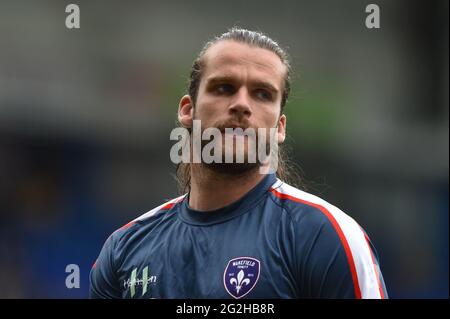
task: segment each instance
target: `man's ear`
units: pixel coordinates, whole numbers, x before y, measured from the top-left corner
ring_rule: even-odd
[[[184,128],[192,128],[193,124],[193,110],[194,112],[193,103],[191,97],[188,95],[184,95],[180,100],[179,104],[178,113],[178,120]]]
[[[283,113],[279,118],[277,128],[277,140],[279,144],[281,144],[285,141],[286,133],[286,123],[287,119],[285,115]]]

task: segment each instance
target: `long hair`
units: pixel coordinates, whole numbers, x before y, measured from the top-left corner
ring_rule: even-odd
[[[291,85],[291,67],[288,54],[273,40],[261,32],[254,31],[233,27],[225,33],[207,42],[202,49],[193,63],[189,78],[188,89],[188,93],[192,99],[195,108],[200,82],[202,77],[205,64],[203,59],[204,55],[209,48],[220,41],[231,40],[251,46],[269,50],[277,55],[285,66],[286,70],[284,81],[284,88],[281,102],[280,115],[283,114],[284,108],[289,96]],[[278,150],[278,165],[276,174],[279,179],[294,186],[301,188],[305,188],[302,183],[300,173],[298,167],[290,160],[287,149],[284,145],[279,145]],[[190,164],[180,162],[176,168],[176,178],[180,195],[190,191],[191,174],[190,169]]]

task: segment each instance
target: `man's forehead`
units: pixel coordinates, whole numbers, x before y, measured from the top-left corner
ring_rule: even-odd
[[[267,76],[278,77],[280,80],[285,76],[286,68],[279,57],[273,52],[267,49],[252,46],[234,41],[227,40],[218,42],[208,49],[204,56],[205,69],[205,73],[214,73],[218,71],[226,71],[228,72],[236,68],[246,66],[250,66],[259,71],[267,73]]]

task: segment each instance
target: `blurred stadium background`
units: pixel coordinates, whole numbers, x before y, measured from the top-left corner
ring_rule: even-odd
[[[302,169],[310,191],[337,205],[353,217],[365,228],[378,250],[390,298],[448,298],[449,242],[449,98],[448,1],[363,1],[359,0],[197,1],[73,1],[81,8],[81,29],[71,30],[65,28],[65,8],[69,1],[24,1],[2,0],[0,4],[0,221],[0,298],[84,298],[88,296],[88,274],[107,236],[128,221],[176,195],[174,168],[169,159],[169,133],[174,126],[178,101],[184,92],[191,63],[205,41],[234,25],[263,31],[289,49],[295,71],[292,95],[287,107],[289,143],[296,161]],[[365,6],[374,2],[381,7],[381,30],[368,30],[365,26]],[[65,266],[74,263],[81,268],[81,289],[66,289]]]

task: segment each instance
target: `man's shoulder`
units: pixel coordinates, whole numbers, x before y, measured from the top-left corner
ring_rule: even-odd
[[[160,205],[137,217],[116,230],[109,236],[114,238],[115,240],[119,240],[128,237],[133,234],[140,229],[153,220],[157,219],[166,215],[179,203],[184,199],[186,195],[183,195],[167,201]]]
[[[318,226],[324,223],[331,223],[335,228],[340,225],[350,225],[354,227],[358,225],[353,218],[339,208],[320,197],[299,189],[277,179],[277,182],[270,188],[271,198],[279,207],[287,212],[295,223],[307,224],[314,224]]]
[[[133,223],[145,222],[145,221],[150,219],[153,217],[157,216],[158,213],[167,212],[174,208],[178,203],[182,202],[186,195],[187,194],[180,196],[167,201],[160,205],[143,214],[131,221]]]

